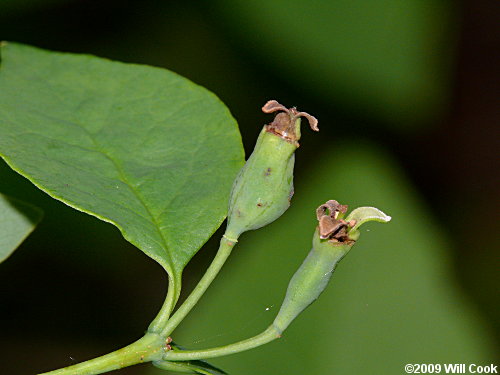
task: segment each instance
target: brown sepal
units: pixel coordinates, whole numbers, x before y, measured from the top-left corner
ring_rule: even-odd
[[[295,131],[295,122],[299,117],[303,117],[307,119],[312,130],[319,131],[318,124],[318,120],[313,116],[305,112],[299,112],[295,107],[287,108],[275,100],[269,100],[262,108],[263,113],[274,113],[272,112],[283,111],[276,115],[274,121],[266,125],[266,130],[271,133],[275,134],[289,142],[298,145],[298,137]]]
[[[330,200],[317,208],[316,213],[319,223],[318,227],[321,240],[322,239],[327,239],[333,243],[350,243],[354,241],[349,238],[347,230],[355,225],[355,221],[346,222],[345,220],[338,218],[339,214],[344,214],[347,212],[348,206],[339,204],[336,200]]]

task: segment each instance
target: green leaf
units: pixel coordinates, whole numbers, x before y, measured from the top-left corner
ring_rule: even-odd
[[[0,194],[0,263],[9,257],[12,253],[33,230],[41,219],[43,215],[41,210],[35,207],[16,199]]]
[[[228,196],[233,179],[244,162],[244,155],[236,122],[221,101],[207,90],[178,75],[163,69],[111,61],[90,56],[50,52],[14,43],[4,43],[1,48],[0,85],[0,154],[11,167],[49,195],[74,208],[116,225],[126,239],[157,261],[179,282],[182,270],[191,258],[220,225],[226,216]]]

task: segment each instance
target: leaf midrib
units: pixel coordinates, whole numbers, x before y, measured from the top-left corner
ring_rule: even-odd
[[[165,251],[168,247],[166,239],[163,233],[160,229],[159,224],[156,219],[151,210],[142,196],[132,186],[125,174],[122,168],[111,155],[108,154],[101,146],[98,141],[96,141],[94,137],[85,127],[78,123],[72,122],[84,131],[92,142],[96,148],[95,152],[96,151],[100,153],[105,157],[111,162],[118,173],[119,178],[128,188],[144,208],[149,216],[150,220],[159,236],[161,240],[161,244]],[[172,259],[166,250],[165,255]],[[137,214],[142,217],[139,213],[135,213]]]
[[[139,193],[138,191],[133,188],[122,168],[116,160],[104,150],[100,143],[96,140],[94,136],[84,125],[74,121],[69,121],[69,123],[82,130],[95,147],[94,149],[88,148],[79,145],[69,144],[73,147],[77,147],[84,150],[89,151],[97,152],[102,155],[111,162],[118,175],[121,182],[125,184],[140,204],[145,210],[149,218],[150,223],[152,223],[160,239],[159,245],[165,250],[168,249],[168,246],[166,238],[163,232],[161,231],[159,223],[144,199]],[[148,221],[148,218],[132,210],[135,214]],[[166,250],[164,255],[172,261],[170,256]],[[32,133],[41,136],[45,135],[34,132],[24,132],[27,133]],[[51,117],[45,114],[43,115],[47,117]]]

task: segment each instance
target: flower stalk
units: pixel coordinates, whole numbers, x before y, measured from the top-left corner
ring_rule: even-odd
[[[277,339],[299,314],[315,301],[326,288],[337,265],[353,247],[359,237],[359,227],[369,221],[389,222],[392,218],[378,209],[371,207],[362,207],[354,210],[343,220],[348,206],[340,205],[337,201],[331,200],[317,208],[318,225],[314,233],[312,248],[304,261],[291,279],[282,305],[274,321],[264,332],[251,338],[232,344],[211,349],[186,351],[182,350],[173,350],[166,353],[163,358],[169,361],[179,361],[212,358],[231,354],[251,349]]]
[[[219,249],[214,259],[199,283],[180,307],[165,323],[159,332],[164,336],[169,336],[196,304],[211,284],[227,260],[242,233],[262,227],[272,222],[278,218],[288,209],[293,193],[293,178],[294,156],[295,151],[299,146],[298,142],[300,138],[300,118],[305,116],[313,130],[318,131],[318,121],[312,116],[304,112],[300,112],[293,108],[288,109],[274,100],[270,100],[262,108],[263,112],[268,113],[279,112],[271,123],[264,126],[259,136],[254,150],[234,181],[229,201],[228,220],[226,230],[221,240]]]
[[[362,207],[354,210],[346,217],[348,207],[333,200],[328,201],[316,210],[318,224],[313,236],[312,249],[291,279],[282,305],[273,323],[263,332],[253,337],[229,345],[203,350],[183,350],[173,344],[170,335],[198,302],[215,278],[228,258],[242,233],[265,226],[280,217],[288,209],[293,193],[294,152],[299,146],[301,117],[306,118],[313,130],[318,131],[317,120],[307,113],[284,107],[273,99],[265,104],[262,110],[266,113],[278,112],[273,121],[262,129],[253,152],[235,179],[229,201],[227,226],[218,251],[211,264],[198,284],[180,307],[172,314],[179,295],[178,291],[167,294],[166,302],[144,337],[124,348],[95,359],[39,375],[94,375],[144,362],[152,362],[158,368],[177,372],[207,374],[223,374],[223,372],[199,360],[227,355],[258,347],[278,338],[300,313],[313,303],[326,288],[337,265],[351,249],[360,236],[359,227],[368,221],[388,222],[391,218],[374,207]]]

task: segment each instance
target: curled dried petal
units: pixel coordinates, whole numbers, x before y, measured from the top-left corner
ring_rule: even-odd
[[[266,125],[266,130],[271,133],[275,134],[289,142],[298,145],[298,140],[300,137],[300,130],[296,122],[301,116],[307,119],[312,130],[319,131],[318,124],[318,120],[313,116],[305,112],[299,112],[295,107],[287,108],[275,100],[269,100],[262,108],[263,113],[270,113],[282,111],[276,115],[274,120],[270,124]]]
[[[348,235],[348,229],[351,223],[349,223],[341,218],[347,212],[348,206],[339,204],[336,200],[330,200],[316,209],[316,215],[319,222],[318,228],[319,228],[320,239],[327,239],[331,242],[335,243],[339,242],[344,243],[350,242],[350,239]]]
[[[295,108],[292,108],[292,112],[296,112],[294,118],[303,117],[307,119],[312,130],[317,131],[319,131],[318,122],[318,120],[313,116],[305,112],[297,112],[296,111]]]
[[[347,212],[348,206],[339,204],[340,203],[335,200],[329,200],[324,204],[318,207],[316,211],[317,219],[320,220],[322,216],[326,215],[336,219],[338,218],[339,214],[344,214]]]
[[[280,104],[280,103],[275,100],[270,100],[262,107],[262,111],[265,113],[272,113],[280,110],[283,111],[287,112],[289,110],[284,106]]]

